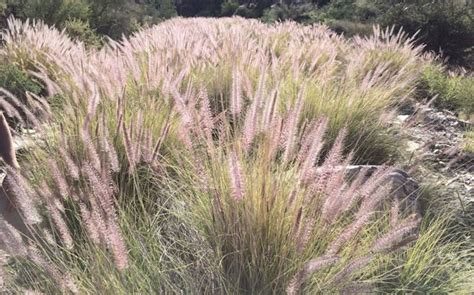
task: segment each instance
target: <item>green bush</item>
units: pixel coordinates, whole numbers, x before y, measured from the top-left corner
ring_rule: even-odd
[[[347,37],[351,37],[357,35],[364,36],[368,36],[372,34],[373,30],[372,25],[353,21],[344,20],[328,19],[324,23],[329,26],[332,30],[339,34],[343,34]]]
[[[311,22],[324,22],[339,33],[343,33],[350,36],[356,33],[365,33],[366,29],[357,26],[370,26],[375,23],[388,27],[394,26],[398,28],[402,27],[404,31],[412,35],[418,32],[418,42],[426,45],[426,50],[438,52],[449,58],[450,63],[472,68],[474,60],[474,10],[468,6],[470,2],[457,0],[449,1],[431,1],[427,0],[411,1],[394,0],[390,1],[379,1],[334,0],[318,9],[313,9],[310,13]]]
[[[474,128],[471,127],[471,128],[464,133],[463,148],[464,151],[474,154]]]
[[[474,57],[472,53],[474,46],[474,10],[468,6],[469,1],[434,1],[423,0],[409,3],[399,1],[394,5],[389,6],[386,13],[381,14],[377,17],[377,21],[383,25],[390,26],[394,25],[403,28],[407,33],[414,34],[419,31],[418,35],[420,42],[426,44],[426,49],[441,53],[449,58],[451,62],[469,67],[473,66]]]
[[[315,6],[311,4],[301,5],[294,5],[278,4],[276,4],[265,10],[262,19],[265,22],[270,22],[290,20],[305,23],[311,20],[311,13],[315,8]]]
[[[70,19],[86,20],[89,19],[91,12],[89,4],[86,0],[27,0],[25,1],[9,1],[8,6],[15,16],[20,18],[41,19],[46,23],[51,25],[55,25],[59,27],[65,22]]]
[[[43,86],[38,82],[33,80],[29,77],[25,71],[18,66],[12,63],[1,62],[0,65],[0,88],[6,89],[14,95],[19,98],[24,98],[27,91],[39,95],[43,90]]]
[[[231,1],[227,1],[221,4],[221,16],[232,16],[236,11],[239,7],[239,5],[237,2]]]
[[[438,96],[434,103],[439,107],[445,108],[459,112],[461,112],[469,116],[474,113],[474,77],[446,73],[442,67],[438,65],[434,65],[426,68],[423,72],[420,84],[421,95],[425,97],[432,97],[436,95]]]
[[[235,15],[247,18],[255,18],[259,17],[258,14],[257,9],[256,11],[255,6],[249,5],[250,6],[244,5],[242,5],[238,7],[235,12]]]
[[[140,5],[134,2],[136,1],[122,0],[112,1],[102,0],[97,1],[91,1],[90,4],[92,11],[90,22],[92,27],[100,34],[106,35],[112,38],[117,39],[124,35],[128,35],[138,30],[141,25],[152,21],[156,12],[153,6],[149,5]]]
[[[69,36],[73,39],[76,39],[84,42],[87,46],[98,47],[101,45],[102,41],[101,39],[90,26],[90,23],[77,19],[73,19],[71,20],[67,20],[64,24],[64,28]]]
[[[156,0],[152,1],[152,3],[153,7],[157,10],[157,13],[158,17],[167,19],[176,16],[177,14],[176,8],[173,0]]]
[[[265,10],[264,15],[263,13],[262,19],[264,22],[268,22],[283,21],[289,19],[290,19],[290,14],[289,7],[284,5],[276,5],[274,6],[273,6],[269,9]]]
[[[380,12],[376,1],[372,2],[365,1],[343,0],[334,0],[329,2],[329,4],[323,7],[322,12],[324,14],[324,18],[329,19],[343,19],[347,20],[368,21],[373,20]]]
[[[66,29],[68,33],[71,33],[73,38],[79,38],[87,44],[98,45],[98,38],[94,36],[96,33],[108,36],[114,38],[120,38],[123,34],[128,35],[135,31],[143,25],[157,22],[161,19],[169,18],[176,15],[176,10],[172,0],[151,0],[138,3],[131,0],[116,0],[114,1],[104,0],[13,0],[8,0],[4,9],[0,8],[6,16],[11,14],[20,19],[40,19],[50,25],[54,25],[60,29]]]

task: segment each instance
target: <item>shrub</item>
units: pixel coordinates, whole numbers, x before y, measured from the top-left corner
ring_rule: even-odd
[[[273,4],[270,8],[265,10],[263,15],[261,19],[265,22],[274,22],[279,21],[292,20],[303,23],[310,20],[310,12],[315,8],[312,4],[300,5]]]
[[[239,5],[237,2],[231,1],[224,1],[221,6],[221,11],[220,15],[223,16],[232,16],[236,11],[239,7]]]
[[[40,97],[44,92],[44,85],[26,73],[26,71],[14,63],[2,63],[0,66],[0,111],[4,111],[8,121],[13,129],[19,130],[22,127],[39,125],[39,121],[43,119],[46,114],[44,110],[47,107],[44,100]]]
[[[426,44],[426,49],[440,53],[448,57],[450,62],[468,67],[472,67],[473,58],[472,53],[472,49],[474,46],[474,40],[472,37],[474,33],[474,17],[473,10],[469,8],[469,1],[437,1],[433,3],[432,1],[417,1],[413,3],[408,3],[403,1],[390,6],[385,13],[380,15],[377,19],[382,25],[390,26],[395,25],[401,27],[410,34],[414,34],[419,31],[418,37],[420,42]]]
[[[4,61],[0,65],[0,87],[7,89],[14,95],[20,98],[25,98],[25,93],[28,92],[38,95],[43,91],[43,86],[39,82],[34,80],[27,74],[25,70],[20,68],[18,65]]]
[[[468,117],[474,113],[474,77],[470,76],[465,76],[461,74],[447,73],[443,67],[438,65],[433,65],[425,69],[420,82],[421,96],[425,96],[432,97],[436,95],[437,97],[434,103],[440,107],[446,108],[452,110],[463,113]]]
[[[10,10],[15,13],[15,16],[25,19],[28,18],[42,20],[47,24],[60,26],[69,19],[76,19],[84,21],[89,19],[91,11],[87,1],[83,0],[76,1],[72,0],[29,0],[25,1],[13,1],[8,4]]]
[[[464,135],[464,139],[462,147],[464,151],[468,152],[469,153],[474,154],[474,129],[473,131],[471,127],[471,130],[467,130]]]
[[[88,44],[97,45],[97,37],[93,36],[96,33],[117,39],[124,35],[128,35],[137,30],[141,26],[146,24],[155,23],[162,19],[170,18],[176,15],[176,10],[171,0],[161,0],[147,1],[143,3],[127,0],[111,1],[97,0],[99,1],[83,0],[76,1],[68,0],[27,0],[25,1],[12,1],[8,3],[6,10],[7,16],[11,14],[24,20],[29,19],[41,20],[46,23],[71,32],[73,38],[84,37],[83,41]]]
[[[411,36],[417,34],[419,44],[425,44],[426,50],[437,52],[449,58],[449,62],[455,65],[459,65],[469,68],[473,66],[474,58],[473,52],[474,44],[473,36],[474,32],[473,11],[470,7],[470,1],[455,0],[451,1],[430,1],[426,0],[418,1],[369,1],[335,0],[310,11],[310,22],[323,22],[336,30],[349,36],[359,33],[366,34],[365,26],[370,26],[376,23],[384,27],[392,27],[401,28]]]
[[[339,34],[343,34],[347,37],[352,37],[357,35],[362,36],[370,36],[373,31],[372,25],[368,24],[365,24],[357,22],[342,20],[329,19],[324,22],[328,27],[334,31]]]
[[[89,22],[80,21],[82,20],[72,19],[74,20],[69,20],[65,22],[63,26],[67,34],[74,40],[78,40],[84,42],[88,46],[96,47],[100,47],[101,43],[102,43],[101,39],[94,31],[90,26]]]
[[[257,34],[247,41],[242,41],[239,46],[257,46],[249,40],[267,40],[267,46],[272,49],[279,61],[275,65],[281,91],[287,95],[290,101],[294,101],[296,96],[294,85],[306,84],[307,88],[305,103],[308,118],[322,116],[331,118],[329,135],[330,141],[334,140],[339,129],[348,124],[350,142],[365,142],[355,147],[358,161],[363,162],[374,160],[380,163],[394,156],[393,149],[396,140],[390,135],[380,131],[385,123],[379,119],[384,118],[388,110],[407,98],[413,90],[420,69],[419,63],[425,63],[419,56],[420,48],[413,48],[409,42],[401,43],[402,33],[396,35],[389,31],[378,30],[374,36],[368,39],[361,38],[347,41],[321,28],[303,28],[293,24],[281,25],[274,31],[262,24],[254,23]],[[244,70],[243,74],[250,94],[257,82],[257,73],[262,62],[269,64],[273,57],[261,48],[255,48],[260,54],[249,56],[247,50],[240,52],[237,57],[230,52],[215,47],[215,43],[206,41],[202,48],[202,52],[214,51],[198,66],[189,69],[197,82],[205,84],[211,97],[215,100],[229,98],[229,79],[233,65],[228,61],[236,60]],[[173,36],[158,32],[160,37],[143,47],[147,32],[134,35],[125,46],[132,52],[146,58],[154,48],[161,48],[165,42],[171,46],[176,42]],[[7,42],[6,51],[15,50],[18,57],[19,46],[24,53],[34,50],[37,40],[27,38],[17,43]],[[307,42],[292,35],[294,29],[298,29],[313,42],[303,51],[298,59],[294,58],[293,49],[302,47]],[[55,67],[58,61],[50,59],[40,50],[21,58],[23,62],[33,55],[39,54],[45,57],[44,67]],[[69,41],[47,50],[75,52],[78,48]],[[195,53],[180,52],[178,64],[201,55],[197,50]],[[226,42],[231,42],[232,36],[223,36],[215,27],[214,34]],[[198,28],[195,33],[204,37],[208,34]],[[217,72],[214,65],[216,60],[221,60]],[[269,88],[278,80],[268,79]],[[351,48],[351,44],[355,44],[363,50]],[[182,29],[170,22],[172,29]],[[306,64],[303,68],[297,69],[297,64]],[[243,59],[252,59],[250,63],[243,63]],[[251,29],[247,28],[242,31],[246,35]],[[216,55],[215,50],[222,51],[222,55]],[[50,72],[54,75],[59,71],[55,70]],[[191,39],[193,44],[199,39]],[[372,119],[367,119],[368,112]],[[327,40],[320,43],[316,40]],[[7,35],[5,39],[13,39]],[[379,154],[380,158],[372,157]],[[370,78],[377,73],[373,80]],[[351,83],[345,83],[348,79]]]
[[[176,16],[177,14],[176,8],[173,0],[154,0],[152,3],[154,8],[156,9],[158,17],[163,19],[167,19]]]

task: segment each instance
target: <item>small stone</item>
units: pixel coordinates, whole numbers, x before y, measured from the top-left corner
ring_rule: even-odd
[[[6,176],[6,172],[2,169],[0,167],[0,187],[2,187],[3,182]]]
[[[411,116],[407,115],[398,115],[396,118],[396,122],[394,123],[403,123],[407,121],[407,119]]]
[[[411,152],[413,152],[417,150],[421,147],[421,144],[418,143],[413,141],[409,141],[408,140],[407,145],[406,151]]]

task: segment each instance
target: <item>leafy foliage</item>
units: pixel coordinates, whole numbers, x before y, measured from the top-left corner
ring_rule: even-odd
[[[473,67],[474,57],[474,22],[473,11],[469,6],[469,1],[458,0],[450,1],[404,1],[400,0],[382,1],[339,0],[303,1],[281,1],[267,0],[263,1],[209,0],[198,1],[148,0],[141,1],[125,0],[112,1],[108,0],[77,0],[5,0],[6,15],[12,14],[23,19],[28,18],[40,19],[64,29],[67,21],[77,21],[90,24],[91,30],[86,29],[85,40],[90,40],[90,31],[109,36],[116,39],[136,31],[140,26],[156,23],[160,20],[179,15],[188,17],[193,16],[227,16],[236,15],[248,18],[259,18],[268,22],[291,20],[303,23],[323,22],[338,32],[351,36],[358,34],[369,35],[371,26],[376,23],[388,27],[401,27],[412,36],[418,32],[419,43],[426,44],[426,50],[434,51],[448,57],[453,64]],[[74,23],[77,34],[79,22]]]
[[[474,113],[474,77],[452,72],[447,72],[441,65],[433,65],[425,69],[422,76],[419,87],[422,97],[432,97],[437,96],[434,103],[440,107],[449,109],[463,113],[469,117]]]
[[[6,6],[6,15],[12,14],[17,17],[23,19],[39,19],[43,20],[48,24],[57,26],[59,28],[65,28],[74,35],[72,37],[83,37],[86,43],[92,45],[97,45],[99,38],[94,34],[105,35],[114,38],[119,38],[123,35],[128,35],[137,30],[140,26],[156,22],[160,19],[168,18],[176,15],[176,11],[172,0],[159,0],[147,1],[140,3],[130,0],[119,0],[115,1],[103,0],[81,0],[77,1],[73,0],[28,0],[24,1],[16,0],[8,0]]]
[[[464,139],[462,147],[464,151],[474,154],[474,131],[472,127],[471,129],[467,130],[464,135]]]
[[[419,31],[418,36],[420,43],[426,44],[426,49],[440,53],[448,57],[452,63],[469,67],[474,67],[474,11],[469,1],[436,1],[436,2],[424,0],[405,3],[404,1],[390,6],[385,14],[378,16],[377,21],[383,25],[394,25],[403,28],[407,33],[414,34]]]
[[[77,40],[84,42],[87,46],[96,47],[100,47],[102,41],[100,37],[94,32],[89,23],[81,20],[75,19],[67,20],[63,25],[65,30],[72,39]]]
[[[370,27],[374,24],[379,24],[385,27],[391,27],[402,28],[411,35],[417,34],[419,44],[426,44],[426,50],[437,52],[449,58],[450,63],[467,67],[473,67],[474,59],[474,13],[469,1],[456,0],[452,1],[403,1],[399,0],[383,1],[331,0],[333,1],[318,1],[319,3],[312,1],[280,1],[279,3],[259,1],[259,5],[249,5],[247,0],[246,9],[251,11],[244,14],[234,13],[247,17],[262,17],[263,20],[272,22],[277,21],[292,20],[304,23],[323,22],[340,33],[344,33],[349,36],[357,34],[370,35]],[[262,11],[257,9],[263,7]]]
[[[28,92],[38,95],[43,91],[43,87],[41,83],[32,79],[29,75],[27,75],[26,71],[14,63],[4,62],[0,62],[0,88],[4,88],[9,90],[12,94],[20,98],[25,99],[25,93]]]

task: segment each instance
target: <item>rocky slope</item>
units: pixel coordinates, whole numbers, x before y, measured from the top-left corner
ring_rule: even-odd
[[[459,211],[463,218],[472,223],[474,216],[474,154],[465,151],[462,147],[465,140],[465,132],[472,127],[472,123],[458,119],[454,114],[448,111],[425,106],[417,106],[411,110],[398,116],[396,123],[402,125],[403,135],[406,139],[406,150],[404,164],[422,185],[431,186],[433,191],[428,193],[436,194],[438,201],[446,203]]]

